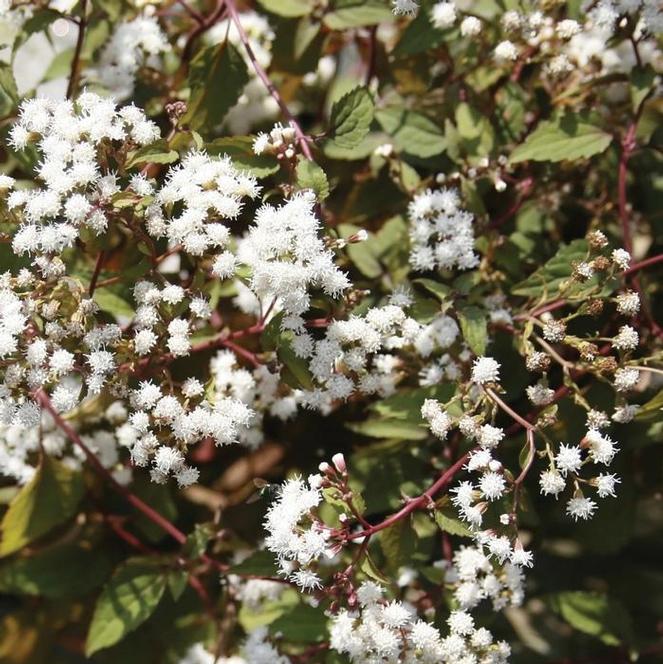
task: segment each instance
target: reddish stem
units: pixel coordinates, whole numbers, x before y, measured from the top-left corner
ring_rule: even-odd
[[[456,474],[468,460],[471,452],[467,452],[450,467],[421,495],[408,501],[406,505],[397,512],[388,517],[381,522],[363,530],[355,533],[349,534],[347,540],[353,540],[370,536],[377,532],[387,528],[401,520],[417,509],[429,506],[433,501],[433,496],[453,480]]]
[[[663,254],[659,254],[652,257],[643,260],[630,266],[624,273],[625,276],[628,276],[641,270],[656,264],[663,262]]]
[[[103,250],[101,250],[98,255],[94,270],[91,279],[89,287],[89,296],[92,297],[94,293],[97,286],[98,280],[105,258],[105,254]]]
[[[313,161],[313,157],[308,143],[308,139],[302,130],[298,122],[292,114],[283,100],[279,93],[258,61],[254,53],[247,35],[242,25],[234,0],[225,0],[225,4],[228,10],[230,17],[237,29],[241,41],[252,64],[256,73],[278,105],[285,117],[294,129],[303,154],[309,160]]]
[[[70,424],[65,421],[54,408],[50,399],[43,389],[39,388],[34,395],[35,399],[51,416],[56,424],[66,435],[70,440],[82,450],[88,462],[99,474],[103,476],[116,492],[122,495],[130,504],[141,512],[151,521],[157,525],[179,543],[182,544],[186,542],[186,535],[167,519],[158,512],[144,502],[124,486],[119,483],[90,450]]]

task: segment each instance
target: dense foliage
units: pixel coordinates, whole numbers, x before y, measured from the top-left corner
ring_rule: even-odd
[[[70,663],[270,664],[308,662],[496,664],[657,662],[663,655],[662,493],[663,383],[662,53],[663,11],[653,0],[450,0],[257,0],[0,0],[0,503],[0,662]]]

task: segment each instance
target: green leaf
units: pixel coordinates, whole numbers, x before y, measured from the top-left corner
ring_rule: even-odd
[[[484,355],[486,350],[488,340],[487,325],[487,320],[485,311],[477,306],[470,305],[458,308],[458,317],[463,336],[470,349],[478,356]]]
[[[279,312],[278,314],[272,317],[265,327],[261,335],[261,345],[264,351],[276,351],[278,347],[281,335],[281,324],[284,316],[284,312]]]
[[[434,295],[442,302],[448,301],[453,293],[453,289],[446,285],[440,283],[431,279],[424,278],[414,279],[413,283],[421,286],[430,293]]]
[[[370,156],[374,150],[385,142],[385,136],[378,133],[368,133],[356,147],[352,148],[347,148],[339,146],[334,140],[329,139],[324,141],[322,148],[325,156],[331,159],[345,161],[351,161],[362,160]]]
[[[441,530],[451,535],[462,537],[472,537],[473,533],[465,523],[460,519],[455,511],[449,503],[447,496],[436,503],[436,508],[434,514],[435,522]]]
[[[16,54],[17,50],[34,34],[46,31],[49,26],[57,20],[61,18],[61,14],[55,10],[44,8],[46,9],[38,9],[26,20],[13,44],[13,54]]]
[[[446,143],[442,130],[434,123],[422,114],[399,107],[390,107],[376,112],[376,118],[386,133],[392,136],[397,147],[405,153],[424,158],[435,156],[445,151]]]
[[[320,32],[321,26],[320,22],[314,18],[307,15],[301,18],[297,25],[294,40],[294,53],[295,59],[299,60],[313,43]]]
[[[183,548],[183,554],[187,559],[195,560],[199,558],[205,551],[215,531],[214,525],[210,523],[197,523],[193,531],[188,536]]]
[[[378,539],[382,550],[385,556],[389,569],[394,573],[402,566],[408,564],[415,550],[417,537],[416,533],[412,527],[411,520],[408,518],[399,520],[393,525],[380,531]]]
[[[84,490],[84,485],[81,473],[70,469],[58,461],[44,454],[32,480],[22,488],[11,502],[0,526],[2,537],[0,544],[0,556],[5,556],[19,550],[66,521],[75,514]]]
[[[45,73],[43,75],[41,81],[43,83],[63,77],[68,76],[71,69],[71,65],[74,54],[74,49],[73,47],[60,52],[54,57]]]
[[[527,137],[524,143],[515,148],[510,157],[510,162],[515,164],[526,160],[558,162],[564,160],[572,160],[590,157],[604,151],[612,141],[612,136],[608,133],[593,125],[579,120],[571,115],[565,115],[562,119],[540,122],[535,131]]]
[[[421,407],[426,399],[434,399],[444,403],[453,397],[456,387],[450,383],[441,383],[431,387],[421,388],[403,389],[392,395],[373,404],[370,409],[387,419],[403,420],[417,424],[422,424]]]
[[[367,240],[362,242],[350,244],[346,246],[347,253],[355,267],[365,276],[372,279],[379,277],[382,274],[383,270],[375,251],[375,247],[374,236],[370,236]],[[361,230],[360,227],[350,224],[339,224],[337,228],[341,237],[346,238],[351,236]]]
[[[280,634],[285,640],[302,643],[312,643],[324,640],[326,633],[327,619],[322,608],[299,603],[291,610],[278,617],[270,626],[271,634]]]
[[[167,580],[167,585],[173,599],[177,602],[182,595],[188,584],[189,574],[187,570],[181,569],[179,570],[172,570],[168,573]]]
[[[323,19],[324,24],[331,30],[341,30],[358,27],[372,25],[393,20],[394,17],[387,3],[382,0],[334,0],[330,13],[326,13]]]
[[[410,21],[407,26],[403,31],[397,44],[392,53],[396,56],[401,56],[414,55],[425,52],[442,44],[447,38],[444,31],[435,28],[431,21],[430,13],[422,7],[418,13],[414,20]]]
[[[552,608],[567,622],[578,631],[597,637],[605,644],[615,646],[623,642],[629,642],[632,637],[631,619],[629,615],[620,603],[604,594],[580,591],[568,591],[555,594],[548,598]]]
[[[167,576],[160,561],[150,558],[135,558],[127,561],[116,571],[98,598],[86,642],[85,653],[88,657],[94,653],[117,643],[149,618],[157,607],[166,588]]]
[[[169,164],[178,160],[179,156],[178,152],[169,148],[168,143],[165,139],[160,139],[154,143],[140,148],[129,153],[125,164],[126,168],[132,168],[138,165],[148,163],[165,164]]]
[[[15,557],[0,565],[0,592],[40,596],[51,598],[78,597],[101,585],[112,569],[112,561],[106,549],[102,547],[92,550],[89,546],[76,543],[49,548],[28,557]]]
[[[356,148],[367,135],[374,115],[374,105],[372,96],[366,87],[357,87],[341,97],[332,107],[330,121],[330,133],[335,144],[341,148],[350,149]]]
[[[635,416],[635,420],[646,421],[654,421],[660,418],[663,411],[663,390],[661,390],[650,400],[641,406],[639,408]]]
[[[312,12],[315,4],[310,0],[258,0],[260,5],[266,10],[276,15],[289,18],[306,16]]]
[[[0,63],[0,116],[7,116],[11,114],[15,108],[18,102],[18,93],[11,65],[4,63]]]
[[[637,112],[642,104],[652,91],[657,76],[650,64],[643,67],[637,67],[633,69],[630,74],[630,81],[631,85],[630,89],[633,112]]]
[[[132,318],[135,312],[131,305],[122,298],[107,288],[103,287],[95,290],[93,298],[95,302],[99,305],[100,309],[116,317]]]
[[[262,550],[258,550],[252,554],[242,562],[232,567],[228,570],[228,574],[249,575],[274,577],[278,576],[278,572],[274,555],[268,551]]]
[[[573,271],[573,263],[586,259],[588,248],[587,242],[583,239],[578,239],[567,245],[562,245],[554,256],[526,279],[513,287],[511,292],[516,295],[532,297],[554,297],[560,285],[570,277]]]
[[[490,153],[494,145],[494,133],[489,121],[482,113],[468,104],[464,102],[456,106],[455,115],[456,123],[459,135],[462,139],[462,144],[466,152],[471,156],[484,157]]]
[[[234,46],[227,41],[220,44],[204,47],[195,57],[191,63],[189,73],[189,84],[191,91],[187,112],[182,119],[182,123],[189,125],[192,129],[211,128],[220,124],[228,111],[235,105],[249,79],[249,74],[243,58]]]
[[[390,581],[381,571],[375,563],[369,552],[367,550],[360,565],[360,570],[370,578],[379,583],[386,586],[390,586]]]
[[[402,440],[425,440],[429,435],[427,430],[423,425],[404,421],[379,418],[377,419],[369,419],[363,422],[346,424],[346,427],[356,433],[369,437],[387,439],[391,438]]]
[[[252,136],[235,136],[218,138],[206,144],[205,149],[211,155],[228,155],[238,169],[246,171],[259,178],[263,178],[278,172],[280,166],[275,156],[271,155],[256,155],[253,151],[252,145],[254,140]]]
[[[297,356],[293,350],[288,340],[282,340],[278,347],[277,353],[279,360],[283,363],[284,367],[282,374],[283,380],[289,385],[297,389],[303,388],[308,390],[313,389],[313,380],[306,360]]]
[[[318,200],[323,200],[329,196],[329,183],[326,175],[322,168],[314,162],[303,157],[301,157],[298,162],[296,169],[297,183],[300,188],[313,190]]]

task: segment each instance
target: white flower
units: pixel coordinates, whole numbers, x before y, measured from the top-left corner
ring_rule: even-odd
[[[506,487],[506,481],[503,475],[495,472],[487,472],[482,475],[479,481],[479,487],[484,497],[491,501],[498,499],[502,496]]]
[[[638,293],[633,291],[627,291],[626,293],[622,293],[617,296],[617,309],[621,314],[632,317],[636,315],[640,309],[640,298]]]
[[[539,482],[541,494],[546,495],[554,495],[555,497],[566,488],[566,481],[561,474],[553,470],[549,470],[541,473]]]
[[[622,481],[614,474],[600,474],[596,479],[596,484],[599,497],[604,498],[609,496],[616,497],[614,490],[616,485]]]
[[[452,2],[437,2],[433,7],[431,13],[431,21],[435,28],[443,29],[451,27],[456,22],[456,5]]]
[[[479,428],[479,444],[484,448],[491,449],[495,448],[504,437],[504,433],[503,429],[486,423]]]
[[[414,0],[392,0],[392,10],[395,15],[400,16],[414,16],[417,12],[419,8],[418,3]]]
[[[408,213],[410,224],[410,263],[415,271],[425,271],[435,269],[451,269],[456,268],[464,270],[475,267],[480,260],[474,252],[474,234],[472,226],[473,216],[461,208],[458,194],[454,189],[427,190],[416,195],[408,207]]]
[[[536,385],[527,387],[526,391],[529,399],[534,405],[541,406],[547,405],[553,402],[555,391],[541,384],[536,384]]]
[[[612,259],[615,264],[622,270],[626,270],[629,268],[631,259],[629,252],[623,249],[615,249],[612,253]]]
[[[481,31],[482,27],[481,21],[477,17],[473,16],[468,16],[464,18],[460,25],[460,29],[461,35],[466,37],[470,37],[478,35]]]
[[[473,382],[480,384],[495,382],[499,382],[499,376],[500,364],[494,359],[490,357],[480,357],[474,360],[471,378]]]
[[[618,369],[615,373],[615,377],[614,381],[615,389],[619,392],[624,392],[629,391],[635,387],[639,379],[639,371],[635,368],[626,367]]]
[[[504,40],[495,47],[494,54],[495,59],[499,62],[504,62],[515,61],[518,57],[518,50],[512,42],[508,40]]]
[[[612,420],[619,423],[627,423],[633,420],[639,408],[638,404],[633,404],[629,405],[627,404],[616,408],[612,416]]]
[[[620,327],[618,335],[613,338],[613,346],[618,349],[623,350],[633,350],[637,348],[639,341],[639,336],[637,331],[633,327],[626,325]]]
[[[597,507],[596,503],[590,499],[581,496],[579,497],[575,497],[570,499],[567,504],[566,513],[576,521],[580,518],[581,519],[586,520],[592,517]]]
[[[561,443],[559,451],[555,458],[556,465],[562,475],[566,476],[568,472],[574,473],[578,471],[582,464],[582,459],[580,447],[575,446],[568,446]]]

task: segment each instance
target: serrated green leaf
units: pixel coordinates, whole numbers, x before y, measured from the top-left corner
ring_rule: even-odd
[[[380,419],[369,419],[363,422],[346,424],[347,428],[359,434],[369,437],[387,439],[412,440],[425,440],[429,435],[427,430],[423,425],[400,420]]]
[[[534,131],[527,138],[524,143],[515,148],[511,155],[510,160],[513,164],[528,160],[554,162],[587,158],[604,151],[612,141],[612,136],[600,128],[569,115],[565,115],[562,119],[541,122]]]
[[[387,419],[402,420],[418,424],[424,423],[421,414],[421,407],[426,399],[435,399],[443,403],[452,398],[455,392],[455,386],[450,383],[442,383],[431,387],[406,389],[402,390],[371,405],[371,410]]]
[[[188,571],[184,570],[173,570],[168,573],[167,580],[167,584],[171,595],[175,601],[179,600],[187,586],[189,575]]]
[[[313,389],[313,380],[306,360],[297,356],[288,340],[282,340],[279,344],[277,351],[278,358],[283,363],[284,367],[282,374],[283,380],[292,387],[299,389]]]
[[[430,12],[422,7],[418,13],[414,20],[410,21],[404,31],[403,31],[397,44],[393,51],[394,56],[401,56],[414,55],[425,52],[442,44],[448,38],[444,31],[435,28],[431,21]]]
[[[205,552],[210,540],[214,534],[215,529],[212,523],[200,523],[195,525],[193,532],[189,534],[183,547],[183,554],[187,559],[196,560]]]
[[[179,159],[179,154],[174,150],[170,149],[165,139],[160,139],[154,143],[140,148],[128,154],[126,164],[126,168],[132,168],[138,165],[147,163],[166,164],[173,163]]]
[[[0,544],[0,556],[5,556],[17,551],[27,544],[34,541],[74,515],[84,491],[84,485],[81,473],[73,470],[47,455],[43,455],[38,468],[32,480],[20,490],[11,502],[0,526],[2,537]]]
[[[470,348],[476,355],[481,356],[485,354],[488,341],[487,321],[486,312],[477,306],[470,305],[459,307],[457,313],[463,337]]]
[[[578,631],[597,637],[605,644],[615,646],[631,640],[632,634],[631,620],[629,615],[620,603],[604,594],[580,591],[568,591],[549,596],[548,601],[554,610],[560,614],[562,618]]]
[[[446,150],[446,142],[441,129],[424,115],[401,107],[390,107],[376,111],[375,116],[385,132],[391,136],[399,149],[409,154],[423,158],[430,157],[440,154]]]
[[[380,571],[369,552],[367,551],[364,556],[359,567],[363,573],[375,581],[383,585],[388,586],[390,585],[390,580]]]
[[[559,286],[570,277],[573,271],[573,264],[583,260],[587,254],[588,246],[586,240],[581,239],[572,241],[569,245],[562,245],[555,255],[540,268],[523,281],[515,285],[512,289],[512,294],[533,297],[539,297],[543,295],[547,297],[554,297]]]
[[[350,28],[373,25],[393,20],[394,16],[388,5],[381,0],[335,0],[329,12],[324,15],[323,22],[330,30],[344,30]]]
[[[197,54],[191,63],[189,73],[189,84],[191,91],[187,112],[182,119],[182,123],[194,129],[209,129],[220,124],[231,107],[235,105],[249,79],[249,74],[244,60],[238,51],[229,41],[216,45],[206,46]]]
[[[367,135],[374,115],[374,105],[372,97],[367,88],[359,86],[355,88],[341,97],[338,101],[333,104],[331,112],[329,133],[338,147],[348,149],[356,148]]]
[[[421,286],[429,292],[434,295],[442,302],[448,301],[453,293],[453,289],[445,285],[431,279],[424,278],[414,279],[413,283]]]
[[[93,296],[94,301],[99,305],[100,309],[109,313],[115,317],[132,318],[135,313],[133,307],[121,297],[107,288],[104,287],[96,289]]]
[[[273,577],[278,576],[277,568],[274,555],[268,551],[262,550],[258,550],[252,554],[242,562],[233,566],[228,570],[228,574],[249,575]]]
[[[85,652],[88,657],[94,653],[117,643],[149,618],[157,607],[166,588],[167,576],[160,561],[153,558],[134,558],[127,561],[115,572],[98,598],[86,642]]]
[[[650,64],[643,67],[635,67],[630,74],[630,92],[633,111],[637,112],[640,107],[652,90],[657,76]]]
[[[11,114],[16,107],[18,100],[18,92],[11,65],[4,63],[0,63],[0,116],[7,116]]]
[[[663,413],[663,390],[661,390],[650,400],[638,408],[635,418],[636,420],[647,421],[655,420],[661,417]]]
[[[408,564],[416,547],[417,534],[412,527],[411,520],[409,518],[399,520],[393,525],[380,531],[378,539],[381,548],[385,556],[389,568],[393,574],[401,567]]]
[[[218,138],[206,144],[205,149],[211,155],[228,155],[238,169],[247,171],[260,179],[278,172],[280,166],[275,156],[271,155],[256,155],[252,148],[254,137],[250,136],[235,136]]]
[[[312,643],[324,640],[326,634],[327,618],[322,607],[314,607],[300,602],[294,608],[280,616],[270,625],[270,633],[278,634],[289,641],[300,643]]]
[[[473,533],[463,521],[458,516],[449,504],[448,499],[445,501],[439,501],[436,507],[434,514],[435,522],[441,530],[449,534],[460,537],[472,537]]]
[[[15,557],[0,565],[0,592],[40,596],[52,598],[78,597],[101,585],[111,571],[113,563],[108,551],[101,546],[94,550],[84,545],[70,543],[59,546],[55,546],[26,557]]]
[[[375,253],[375,244],[373,236],[369,236],[368,240],[361,242],[347,245],[346,250],[354,266],[365,276],[369,278],[375,278],[381,275],[383,270],[378,257]],[[341,237],[346,238],[351,236],[361,230],[360,227],[350,224],[339,224],[338,230]]]
[[[314,162],[303,157],[301,157],[298,162],[296,169],[297,183],[300,188],[305,189],[311,189],[315,194],[317,199],[321,201],[329,196],[329,183],[326,175],[322,168]]]
[[[289,18],[306,16],[312,12],[315,3],[310,0],[258,0],[259,4],[267,11],[280,16]]]

